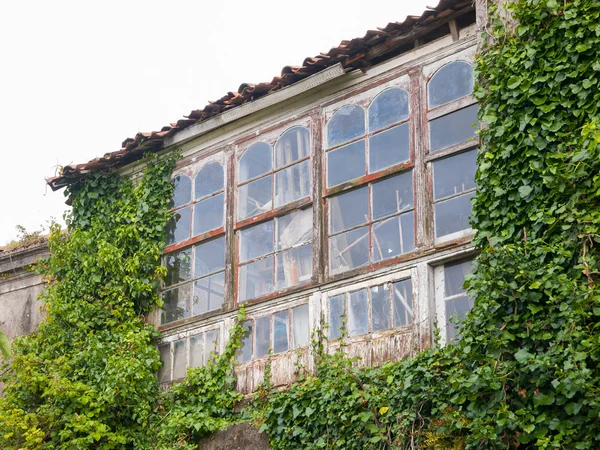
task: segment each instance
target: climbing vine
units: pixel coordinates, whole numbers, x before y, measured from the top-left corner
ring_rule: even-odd
[[[159,301],[156,287],[165,270],[160,265],[171,186],[172,158],[150,165],[137,185],[112,173],[92,174],[67,192],[74,204],[67,234],[53,226],[49,241],[52,256],[40,267],[50,284],[43,295],[48,315],[36,334],[18,339],[13,347],[11,368],[6,372],[4,397],[0,398],[0,447],[4,449],[138,448],[159,449],[196,449],[200,438],[250,416],[267,435],[273,449],[415,449],[598,448],[600,444],[600,288],[600,116],[600,2],[596,0],[518,0],[502,12],[491,3],[491,24],[477,60],[478,83],[475,91],[483,124],[472,220],[477,232],[475,240],[479,253],[468,287],[476,302],[456,344],[426,350],[415,357],[376,368],[360,368],[342,352],[326,354],[319,335],[314,337],[315,370],[284,391],[273,390],[267,383],[245,414],[235,413],[241,398],[235,391],[232,364],[244,329],[236,324],[223,356],[213,355],[213,364],[189,371],[187,379],[166,391],[160,390],[155,375],[161,363],[155,344],[158,334],[143,318]]]

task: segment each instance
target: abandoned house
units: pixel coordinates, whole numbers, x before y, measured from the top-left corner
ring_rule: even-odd
[[[81,165],[64,167],[61,174],[47,181],[55,191],[94,171],[110,168],[135,177],[142,169],[141,156],[147,151],[164,152],[178,148],[183,155],[173,174],[172,220],[163,259],[169,271],[161,292],[165,304],[149,317],[163,333],[159,347],[164,364],[158,376],[163,384],[184,378],[187,368],[205,364],[212,351],[222,352],[239,306],[246,305],[248,331],[238,358],[238,390],[251,393],[262,380],[269,354],[272,350],[272,381],[276,386],[293,382],[298,364],[310,370],[312,363],[309,348],[312,332],[326,324],[327,345],[332,349],[345,342],[347,352],[369,365],[404,358],[434,344],[434,328],[438,326],[442,343],[459,337],[451,316],[463,316],[472,304],[461,286],[474,254],[469,216],[474,193],[477,149],[477,104],[473,96],[473,62],[485,10],[470,0],[442,0],[436,8],[341,44],[328,52],[305,60],[300,67],[284,67],[281,76],[257,85],[243,84],[234,92],[158,132],[141,133],[125,141],[122,149]]]

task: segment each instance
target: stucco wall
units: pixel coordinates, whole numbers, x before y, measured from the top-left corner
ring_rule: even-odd
[[[37,329],[43,317],[42,302],[36,300],[45,286],[41,276],[37,274],[31,269],[36,260],[47,256],[48,252],[46,243],[10,252],[0,252],[0,331],[6,334],[11,340],[18,336],[32,333]]]

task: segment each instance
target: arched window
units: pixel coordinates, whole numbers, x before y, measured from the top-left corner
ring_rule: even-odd
[[[218,162],[210,162],[201,168],[195,179],[195,200],[197,201],[194,205],[194,222],[193,235],[196,236],[209,231],[222,227],[224,223],[224,175],[223,166]]]
[[[430,109],[449,103],[471,94],[473,90],[474,81],[473,78],[473,67],[469,63],[462,61],[455,61],[445,65],[436,72],[429,81],[428,88],[428,103]]]

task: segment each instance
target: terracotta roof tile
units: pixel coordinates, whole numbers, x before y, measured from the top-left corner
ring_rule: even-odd
[[[444,24],[453,17],[473,11],[472,0],[441,0],[436,7],[427,9],[421,16],[409,16],[402,22],[390,22],[385,27],[366,31],[365,36],[343,41],[336,47],[332,47],[328,52],[305,58],[301,66],[284,66],[280,76],[274,77],[271,81],[256,84],[248,83],[241,84],[236,92],[229,92],[218,100],[209,102],[204,108],[192,111],[186,116],[175,123],[165,126],[159,131],[137,133],[134,137],[125,139],[120,150],[106,154],[83,164],[63,166],[60,175],[46,180],[52,189],[56,190],[75,182],[90,171],[119,167],[140,159],[146,151],[156,151],[161,149],[165,138],[183,129],[206,120],[245,103],[255,100],[297,82],[339,62],[347,70],[360,69],[380,62],[398,54],[398,44],[407,45],[400,39],[405,36],[415,39]]]

